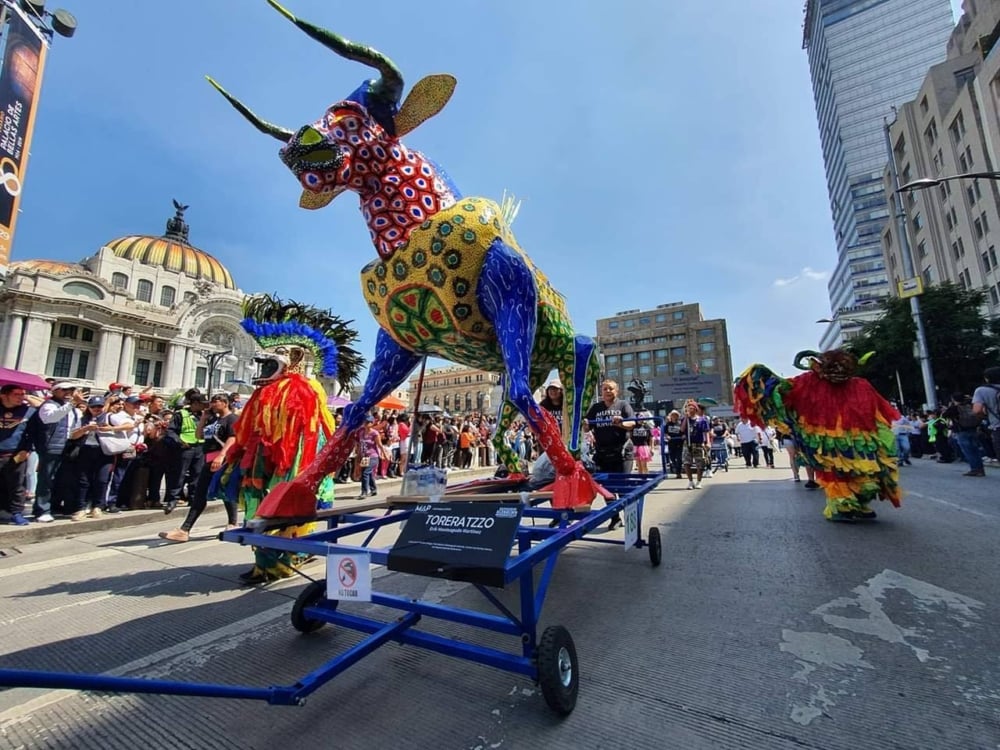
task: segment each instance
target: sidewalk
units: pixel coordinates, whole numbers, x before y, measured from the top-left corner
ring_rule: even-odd
[[[100,518],[71,521],[67,518],[58,518],[53,522],[45,524],[34,522],[27,526],[0,525],[0,559],[4,549],[13,545],[33,543],[103,530],[141,525],[148,523],[161,522],[168,517],[159,509],[144,510],[130,510],[112,514],[105,513]],[[496,466],[449,471],[449,484],[493,476]],[[360,490],[360,482],[336,483],[335,497],[342,500],[355,498]],[[398,494],[402,484],[402,479],[378,480],[378,487],[381,495]],[[210,501],[202,517],[225,511],[222,501]],[[168,518],[176,519],[178,527],[183,521],[187,512],[187,505],[178,507]]]

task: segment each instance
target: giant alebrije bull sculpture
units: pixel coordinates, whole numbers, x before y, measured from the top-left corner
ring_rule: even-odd
[[[330,106],[319,120],[294,132],[263,121],[209,77],[210,83],[260,131],[281,141],[280,158],[298,179],[303,190],[300,206],[311,209],[323,207],[345,190],[356,192],[378,256],[361,270],[362,289],[370,309],[381,328],[362,396],[346,408],[342,424],[310,467],[291,482],[275,487],[258,510],[259,518],[301,518],[315,515],[315,490],[324,476],[339,469],[351,454],[357,430],[372,407],[404,381],[424,356],[430,355],[482,369],[506,373],[503,403],[494,441],[501,461],[516,475],[519,471],[518,459],[502,439],[518,411],[534,431],[557,471],[553,503],[554,507],[577,507],[608,493],[591,478],[578,459],[583,410],[592,400],[600,369],[594,340],[574,334],[563,298],[517,244],[506,215],[493,200],[464,196],[435,163],[398,139],[443,108],[457,84],[451,75],[432,75],[418,81],[400,107],[404,84],[400,70],[384,54],[301,20],[273,0],[269,4],[314,39],[341,56],[377,69],[379,78],[366,81],[348,97]],[[567,387],[563,436],[554,418],[535,403],[532,394],[554,367]]]

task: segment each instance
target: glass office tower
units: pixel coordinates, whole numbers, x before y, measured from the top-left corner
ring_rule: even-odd
[[[822,337],[821,348],[828,348],[844,341],[877,313],[877,303],[889,294],[889,282],[881,252],[880,235],[889,212],[881,175],[888,159],[883,120],[893,120],[892,108],[914,97],[930,67],[946,58],[946,44],[954,25],[949,0],[806,0],[802,47],[807,50],[839,259],[828,286],[834,321]]]

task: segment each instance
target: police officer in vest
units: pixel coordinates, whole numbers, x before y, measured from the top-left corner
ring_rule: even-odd
[[[77,408],[87,404],[78,386],[70,382],[58,382],[51,387],[51,398],[44,402],[30,421],[28,429],[32,431],[32,438],[39,458],[37,485],[32,514],[37,522],[45,523],[53,521],[52,511],[61,512],[71,512],[75,507],[75,497],[76,487],[68,488],[57,487],[57,477],[63,461],[63,453],[71,433],[80,426],[81,415]],[[55,495],[55,508],[53,508],[53,495]]]
[[[208,401],[204,394],[192,389],[186,395],[187,404],[175,413],[166,431],[165,444],[168,449],[166,479],[167,488],[164,512],[169,514],[177,507],[183,486],[192,485],[201,472],[204,462],[203,439],[197,436],[199,422],[208,406]]]

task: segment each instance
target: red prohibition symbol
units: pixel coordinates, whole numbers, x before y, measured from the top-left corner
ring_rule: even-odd
[[[353,559],[349,558],[342,558],[339,564],[337,573],[340,584],[346,588],[352,588],[356,582],[358,573],[356,565]]]

